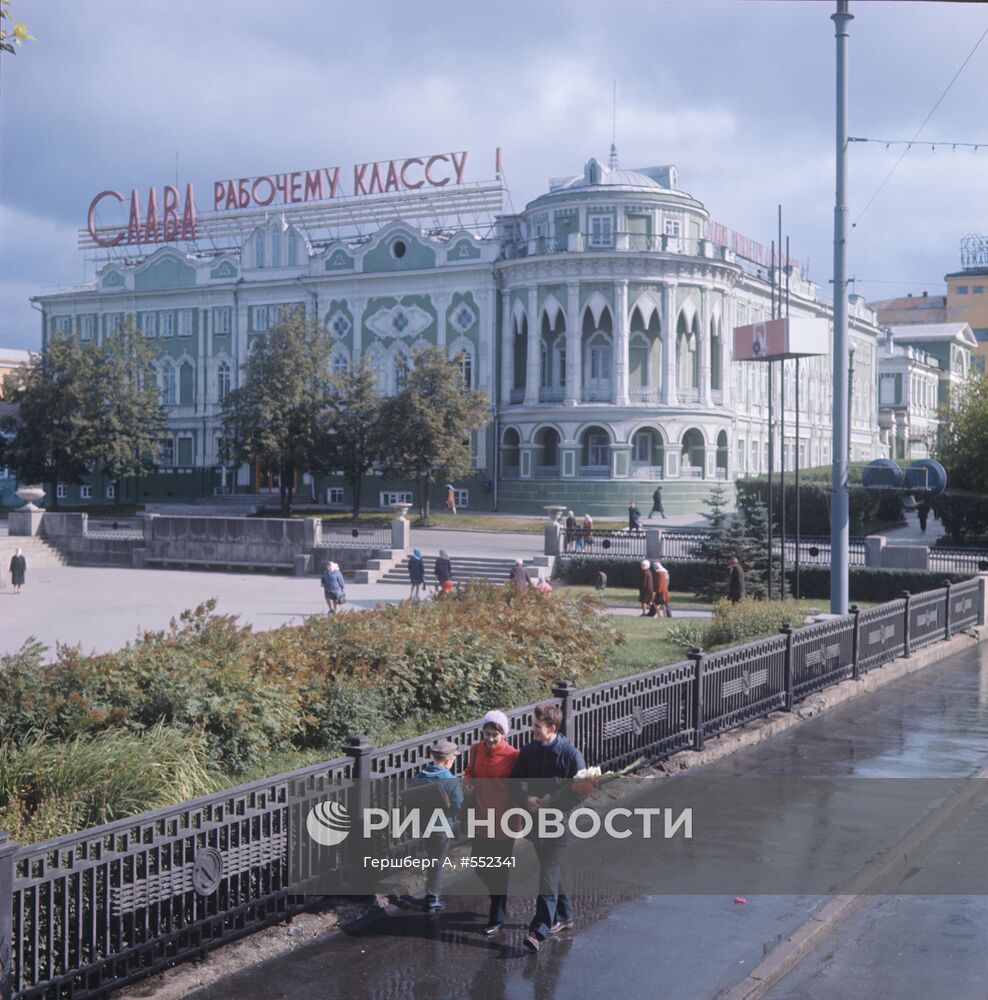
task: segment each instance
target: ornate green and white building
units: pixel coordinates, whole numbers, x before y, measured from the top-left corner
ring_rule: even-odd
[[[377,196],[377,225],[321,227],[314,208],[246,213],[226,247],[179,241],[144,254],[109,256],[100,266],[95,284],[39,296],[45,334],[67,330],[88,341],[104,338],[129,317],[159,348],[157,375],[169,422],[158,473],[126,486],[129,500],[158,500],[270,488],[274,485],[257,466],[225,470],[218,461],[222,399],[236,384],[250,345],[292,308],[320,317],[335,340],[334,369],[364,355],[378,369],[382,393],[395,392],[418,347],[437,344],[459,359],[468,383],[489,393],[492,401],[491,423],[474,437],[474,475],[456,484],[468,509],[537,512],[552,502],[597,514],[623,512],[631,499],[646,503],[658,484],[669,512],[696,511],[713,484],[768,471],[768,372],[765,363],[732,362],[732,330],[770,318],[773,292],[766,249],[712,222],[704,204],[680,189],[675,167],[619,170],[613,150],[609,167],[591,158],[578,176],[557,180],[519,214],[494,213],[487,225],[431,225],[410,209],[411,193]],[[801,361],[799,375],[800,431],[795,436],[795,362],[775,365],[775,420],[785,404],[785,441],[777,430],[775,464],[810,466],[830,463],[830,342],[819,344],[820,356]],[[877,386],[879,330],[862,300],[851,297],[851,338],[855,346],[851,458],[858,461],[885,454],[879,443]],[[831,310],[795,262],[789,268],[788,306],[790,315],[830,319]],[[331,477],[300,485],[300,493],[336,503],[348,502],[341,480]],[[363,494],[370,504],[387,504],[413,487],[372,477]],[[106,486],[94,482],[87,491],[94,502],[102,501]],[[451,201],[468,193],[461,183],[445,189]],[[80,500],[79,487],[69,487],[65,497]]]

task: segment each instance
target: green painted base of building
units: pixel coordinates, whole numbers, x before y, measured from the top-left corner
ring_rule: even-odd
[[[656,486],[661,486],[663,509],[667,515],[694,515],[707,512],[705,501],[718,484],[724,487],[728,511],[735,507],[735,491],[732,483],[720,481],[689,481],[599,480],[509,480],[498,483],[498,512],[543,516],[545,506],[555,504],[564,506],[581,516],[586,513],[596,516],[622,517],[627,515],[628,506],[633,499],[646,516],[652,507],[652,496]]]

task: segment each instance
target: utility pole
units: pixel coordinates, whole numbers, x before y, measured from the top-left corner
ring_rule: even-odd
[[[849,0],[837,0],[837,11],[832,16],[835,25],[836,55],[836,173],[834,220],[833,335],[832,373],[833,405],[831,535],[831,614],[847,615],[849,595],[849,512],[848,479],[848,372],[849,368],[848,345],[847,260],[848,214],[846,201],[848,128],[847,63],[849,23],[854,17],[849,11]]]

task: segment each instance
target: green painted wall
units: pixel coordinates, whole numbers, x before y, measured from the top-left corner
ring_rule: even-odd
[[[364,256],[362,263],[362,272],[367,273],[394,272],[410,270],[432,268],[436,266],[436,254],[434,250],[424,245],[409,232],[398,230],[391,233]],[[399,240],[405,247],[404,257],[398,258],[394,255],[393,248]]]
[[[189,287],[193,287],[195,283],[196,272],[194,267],[187,265],[172,257],[167,257],[151,265],[144,270],[135,273],[135,290],[140,291],[151,291]]]

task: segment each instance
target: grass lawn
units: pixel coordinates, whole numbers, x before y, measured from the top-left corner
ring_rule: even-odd
[[[614,587],[608,587],[601,598],[602,602],[609,607],[640,608],[637,589]],[[670,604],[674,612],[677,607],[684,608],[710,610],[713,603],[698,598],[691,592],[681,592],[671,591],[670,596]],[[553,586],[556,593],[565,597],[597,596],[597,590],[589,585],[568,585],[554,581]]]

